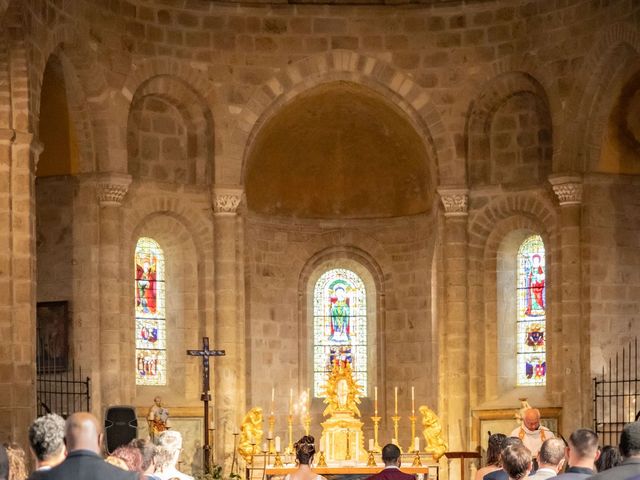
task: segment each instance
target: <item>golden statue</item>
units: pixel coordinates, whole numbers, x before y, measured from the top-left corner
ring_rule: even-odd
[[[336,361],[322,393],[325,397],[324,401],[327,405],[323,413],[324,416],[328,416],[338,412],[351,414],[358,417],[361,415],[357,405],[361,403],[360,396],[362,388],[353,378],[351,364],[345,361]]]
[[[335,360],[333,368],[324,387],[325,402],[327,406],[322,415],[330,417],[322,423],[323,431],[321,439],[321,449],[324,453],[327,461],[352,461],[356,463],[365,463],[368,455],[364,449],[364,438],[362,430],[363,424],[357,417],[361,415],[357,405],[361,403],[360,398],[362,387],[354,380],[351,364],[344,360]]]
[[[425,451],[432,454],[435,461],[438,461],[441,456],[446,452],[448,447],[443,438],[442,433],[442,429],[440,421],[438,417],[433,410],[426,406],[423,405],[419,407],[419,411],[422,416],[423,435],[426,443]]]
[[[262,409],[259,407],[254,407],[244,417],[241,427],[241,432],[238,447],[238,452],[247,462],[251,462],[251,457],[259,452],[263,436],[263,431],[262,426],[263,420]]]

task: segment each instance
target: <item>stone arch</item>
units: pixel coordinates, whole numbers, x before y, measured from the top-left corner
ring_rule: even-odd
[[[240,170],[231,169],[237,177],[224,179],[225,183],[238,184],[242,183],[247,160],[253,142],[262,126],[286,104],[299,94],[321,84],[340,80],[344,80],[367,87],[381,94],[404,112],[425,140],[430,157],[436,165],[432,166],[434,183],[459,183],[459,172],[455,165],[454,148],[451,137],[445,126],[440,114],[431,100],[429,93],[421,88],[408,76],[379,59],[349,51],[335,50],[328,53],[306,58],[288,67],[267,82],[257,90],[239,115],[235,129],[231,137],[231,150],[242,156],[231,160],[242,166]]]
[[[363,282],[367,292],[373,291],[373,296],[367,293],[368,349],[367,369],[368,373],[368,384],[373,385],[384,384],[384,369],[378,369],[377,365],[384,365],[384,344],[382,340],[384,336],[384,277],[381,267],[369,253],[352,245],[342,245],[329,247],[315,253],[306,263],[300,273],[298,281],[298,324],[300,325],[298,342],[300,346],[298,364],[308,366],[299,370],[299,378],[300,384],[313,384],[313,352],[314,340],[308,333],[313,331],[313,312],[314,290],[315,284],[324,272],[333,268],[346,268],[355,272]],[[367,396],[372,396],[369,391]]]
[[[154,98],[156,102],[165,103],[178,112],[179,120],[185,125],[185,130],[179,150],[186,158],[179,165],[186,164],[189,168],[184,183],[212,183],[213,131],[213,120],[210,110],[206,108],[203,99],[193,90],[189,84],[174,76],[157,75],[150,78],[139,85],[131,101],[127,122],[128,146],[128,161],[129,173],[136,173],[132,170],[136,165],[137,156],[132,153],[131,145],[137,145],[140,125],[134,121],[137,116],[145,115],[145,100]]]
[[[519,71],[511,71],[499,75],[488,82],[470,105],[467,115],[466,128],[467,172],[469,184],[474,185],[496,183],[495,175],[494,154],[491,135],[491,128],[496,112],[510,100],[520,96],[531,98],[534,106],[538,112],[542,125],[552,129],[552,124],[546,92],[541,84],[533,77],[527,73]],[[551,161],[551,151],[547,152],[549,167],[547,172],[542,166],[537,179],[539,183],[546,179],[546,174],[550,173]]]
[[[616,100],[616,96],[627,79],[640,68],[640,34],[636,26],[626,23],[617,23],[600,31],[592,48],[585,60],[580,75],[575,75],[577,79],[586,78],[585,82],[576,83],[569,100],[565,118],[567,130],[559,151],[558,164],[554,170],[558,172],[583,172],[592,167],[599,160],[604,131],[608,117]]]
[[[470,381],[478,384],[476,401],[480,403],[494,399],[505,392],[504,382],[500,385],[499,376],[505,372],[498,372],[499,333],[498,288],[499,259],[506,242],[516,232],[528,232],[540,234],[545,242],[548,266],[551,271],[551,284],[555,286],[549,291],[550,309],[547,318],[547,329],[560,330],[560,322],[554,320],[554,302],[559,301],[559,258],[558,219],[550,198],[523,193],[511,195],[492,201],[469,220],[469,265],[468,282],[470,302],[468,306],[470,331],[471,338],[483,338],[484,342],[471,342],[470,358],[472,367]],[[552,332],[550,336],[552,342],[547,354],[551,364],[559,357],[556,336]],[[550,391],[554,385],[553,375],[550,375],[545,392]]]

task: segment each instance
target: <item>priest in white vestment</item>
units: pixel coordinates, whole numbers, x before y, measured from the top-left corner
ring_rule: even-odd
[[[531,451],[532,457],[536,458],[543,442],[550,438],[555,438],[555,435],[547,428],[541,425],[540,424],[540,410],[533,408],[529,408],[524,412],[521,426],[513,430],[510,435],[512,437],[520,438],[526,447]]]

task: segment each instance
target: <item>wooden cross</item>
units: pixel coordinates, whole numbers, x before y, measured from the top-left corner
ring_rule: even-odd
[[[208,404],[211,399],[210,391],[209,370],[209,357],[216,356],[225,356],[225,350],[209,350],[209,337],[203,337],[203,348],[200,350],[187,350],[187,355],[194,356],[198,356],[202,357],[203,365],[203,378],[201,399],[204,403],[204,444],[203,449],[205,473],[210,473],[211,469],[211,461],[209,437],[209,411]]]

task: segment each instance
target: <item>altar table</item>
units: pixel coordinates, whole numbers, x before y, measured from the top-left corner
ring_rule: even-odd
[[[315,467],[311,470],[316,473],[325,477],[329,480],[350,480],[365,479],[383,470],[384,465],[372,466],[359,465],[355,466],[341,466]],[[420,480],[438,480],[438,464],[420,466],[419,467],[407,466],[402,466],[401,471],[414,475]],[[282,477],[297,470],[294,466],[288,466],[277,468],[268,465],[264,473],[267,478]],[[251,478],[259,472],[253,472],[253,476],[248,472],[248,478]],[[263,469],[254,469],[261,471]]]

